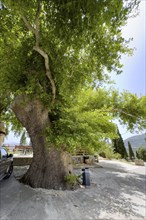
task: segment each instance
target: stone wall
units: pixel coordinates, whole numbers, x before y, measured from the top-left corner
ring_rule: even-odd
[[[81,156],[72,156],[72,160],[73,164],[83,164],[83,163],[88,164],[92,164],[96,161],[95,160],[94,156],[87,156],[89,157],[85,156],[85,158],[82,154]],[[14,157],[13,160],[14,166],[23,166],[30,165],[32,161],[32,157]]]
[[[30,165],[32,161],[32,158],[30,157],[14,157],[13,160],[13,165],[16,166],[23,166]]]
[[[142,166],[144,166],[144,161],[139,159],[137,159],[133,162],[135,162],[135,165]]]
[[[95,160],[95,157],[90,155],[89,156],[85,155],[87,156],[81,155],[77,156],[72,156],[73,164],[84,164],[82,163],[89,164],[94,164]]]
[[[72,156],[73,165],[74,164],[82,164],[83,162],[83,156],[82,155],[80,156]]]
[[[77,156],[72,156],[69,164],[71,165],[71,161],[72,159],[72,163],[75,164],[83,164],[83,163],[91,165],[94,164],[95,160],[95,157],[93,156],[86,156],[81,155]],[[24,157],[14,157],[13,162],[15,167],[16,166],[23,166],[30,165],[32,161],[32,157],[27,157],[28,156]],[[65,160],[66,162],[66,159]]]

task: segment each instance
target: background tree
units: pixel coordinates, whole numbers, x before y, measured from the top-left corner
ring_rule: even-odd
[[[129,141],[128,142],[128,147],[129,153],[129,157],[131,160],[135,159],[135,156],[133,150]]]
[[[24,1],[2,0],[0,19],[2,24],[0,42],[1,47],[0,54],[0,80],[1,78],[0,87],[2,100],[5,107],[1,116],[2,120],[8,121],[12,123],[15,130],[20,130],[21,126],[26,128],[32,143],[33,149],[33,160],[29,170],[22,179],[23,182],[34,187],[52,188],[57,189],[65,187],[64,176],[70,172],[70,161],[63,151],[79,146],[87,146],[97,148],[98,143],[104,143],[105,138],[114,137],[115,127],[112,121],[113,113],[117,114],[119,106],[109,107],[105,103],[102,109],[86,110],[86,104],[81,109],[76,101],[80,102],[79,94],[84,90],[88,95],[88,88],[95,89],[99,83],[108,81],[108,75],[106,72],[114,71],[120,74],[122,65],[120,63],[121,54],[126,53],[131,53],[126,41],[122,36],[121,30],[128,18],[138,5],[139,1],[107,0],[103,1],[89,0],[68,1],[64,0],[28,0]],[[142,123],[143,115],[143,111],[140,112],[141,118],[134,111],[135,117],[131,120],[129,103],[119,114],[124,122],[130,121],[131,129],[138,117],[138,124]]]
[[[127,159],[128,155],[125,147],[124,142],[118,128],[117,129],[117,134],[118,138],[113,139],[113,149],[114,153],[118,153],[122,156],[120,157],[123,158]]]
[[[138,150],[136,152],[137,158],[140,159],[144,160],[146,163],[146,147],[142,147],[138,148]]]
[[[139,159],[140,159],[139,155],[136,149],[136,158]]]
[[[25,131],[23,131],[23,132],[20,139],[20,145],[26,145],[26,138]]]

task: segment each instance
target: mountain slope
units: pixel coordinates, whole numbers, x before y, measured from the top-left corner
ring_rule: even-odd
[[[126,139],[127,140],[124,140],[125,147],[128,148],[128,141],[129,141],[131,145],[133,150],[136,151],[137,148],[142,147],[146,147],[146,134],[141,134],[143,135],[136,135]]]

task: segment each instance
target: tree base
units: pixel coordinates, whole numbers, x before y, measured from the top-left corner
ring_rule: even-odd
[[[67,153],[59,150],[53,149],[52,149],[48,151],[47,155],[43,154],[45,156],[39,159],[34,157],[29,169],[25,175],[19,181],[30,186],[34,188],[44,188],[48,189],[63,190],[71,188],[65,180],[65,177],[70,174],[71,174],[73,170],[72,165],[72,161],[71,156]]]

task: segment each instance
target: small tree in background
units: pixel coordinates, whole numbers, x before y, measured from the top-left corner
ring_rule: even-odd
[[[136,150],[136,158],[139,159],[140,159],[138,152]]]
[[[22,134],[20,141],[20,145],[26,145],[26,139],[25,130]]]
[[[114,153],[118,153],[122,156],[120,157],[123,158],[127,159],[128,155],[125,147],[124,142],[118,128],[117,127],[117,132],[118,138],[114,139],[113,140],[113,149]]]
[[[135,156],[131,145],[129,141],[128,142],[128,147],[129,153],[129,157],[131,160],[135,159]]]
[[[146,147],[139,147],[136,153],[138,153],[136,155],[138,159],[141,159],[145,161],[146,163]]]

